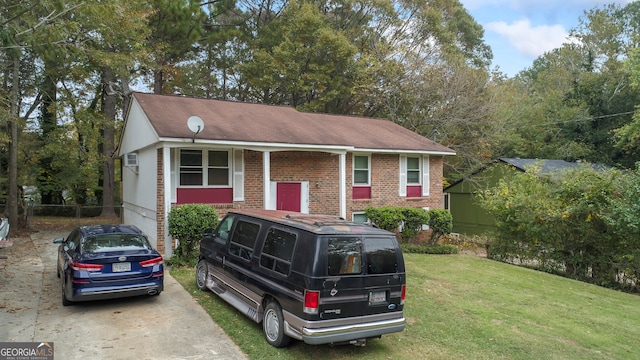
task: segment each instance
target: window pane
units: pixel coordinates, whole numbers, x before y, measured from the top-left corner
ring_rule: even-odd
[[[368,184],[368,171],[359,170],[355,170],[354,173],[354,183],[357,184]]]
[[[354,159],[354,168],[357,169],[368,169],[368,157],[366,156],[355,156]]]
[[[255,242],[260,229],[260,225],[243,221],[238,221],[229,248],[229,252],[246,260],[250,260],[252,256]]]
[[[332,276],[335,275],[342,275],[357,274],[361,273],[361,261],[362,257],[361,248],[361,244],[358,238],[346,237],[340,238],[330,238],[328,241],[328,274]]]
[[[202,152],[199,150],[188,150],[182,149],[180,152],[180,166],[202,166]]]
[[[208,171],[208,185],[220,185],[225,186],[229,185],[229,169],[209,168]]]
[[[209,151],[209,159],[208,157],[209,166],[222,167],[228,167],[228,152],[226,151]]]
[[[377,274],[396,273],[398,264],[397,259],[396,249],[392,238],[366,238],[364,243],[367,261],[367,270],[368,274]]]
[[[407,157],[407,169],[410,170],[419,170],[420,168],[420,163],[419,158],[413,157]]]
[[[180,173],[180,185],[202,185],[202,169],[193,168],[189,168],[185,169],[181,168]]]
[[[364,213],[354,213],[353,216],[353,222],[358,223],[364,223],[368,222],[368,219]]]
[[[419,171],[408,171],[407,174],[407,183],[410,184],[420,184],[420,175]]]
[[[292,256],[296,240],[296,235],[292,233],[287,232],[276,229],[270,229],[267,236],[263,249],[263,253],[289,262],[292,260]]]

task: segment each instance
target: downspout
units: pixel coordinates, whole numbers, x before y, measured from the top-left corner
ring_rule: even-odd
[[[346,220],[346,153],[341,153],[339,156],[339,188],[340,210],[340,216]]]

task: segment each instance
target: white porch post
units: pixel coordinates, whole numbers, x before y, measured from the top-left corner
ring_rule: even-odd
[[[339,156],[339,188],[340,210],[340,216],[346,220],[346,153],[341,153]]]
[[[264,151],[263,154],[263,203],[264,201],[263,209],[269,209],[271,201],[271,195],[270,166],[270,151]]]
[[[163,200],[164,204],[164,225],[163,223],[165,238],[165,254],[168,259],[172,256],[172,250],[173,242],[168,229],[168,221],[169,213],[171,209],[171,180],[172,182],[171,173],[171,149],[168,147],[164,147],[163,150],[162,175],[164,180],[163,182],[164,186],[163,192],[164,196]]]

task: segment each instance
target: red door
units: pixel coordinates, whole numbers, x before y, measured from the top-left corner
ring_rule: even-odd
[[[301,208],[301,183],[281,182],[277,183],[276,202],[277,202],[276,209],[279,210],[286,210],[291,211],[300,212]]]

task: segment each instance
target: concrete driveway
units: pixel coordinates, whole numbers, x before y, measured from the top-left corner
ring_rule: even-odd
[[[86,303],[79,303],[69,307],[62,307],[59,280],[56,276],[56,246],[52,242],[53,238],[66,236],[69,232],[51,231],[42,231],[32,234],[30,238],[14,238],[12,247],[0,250],[0,255],[7,255],[8,259],[0,260],[0,342],[54,342],[54,359],[72,360],[77,359],[194,359],[248,359],[174,278],[165,272],[165,291],[158,297],[141,297]]]

